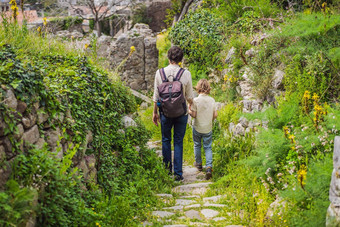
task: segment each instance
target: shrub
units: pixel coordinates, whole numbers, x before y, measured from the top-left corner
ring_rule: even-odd
[[[188,63],[193,63],[200,66],[201,69],[213,68],[218,66],[220,62],[219,53],[221,51],[223,38],[222,31],[223,24],[220,19],[213,14],[209,10],[204,9],[193,12],[186,15],[184,19],[177,23],[172,29],[169,34],[169,38],[170,38],[174,45],[180,46],[183,50],[186,56]]]

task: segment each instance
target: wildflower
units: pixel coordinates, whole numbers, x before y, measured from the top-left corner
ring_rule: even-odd
[[[131,46],[130,49],[130,53],[131,53],[135,52],[136,48],[135,50],[135,46]]]
[[[11,7],[12,12],[12,16],[15,22],[17,19],[17,17],[19,13],[18,12],[19,10],[17,5],[16,0],[11,0],[9,3]]]
[[[319,97],[315,92],[312,97],[312,98],[316,103],[318,101]]]
[[[297,143],[295,141],[295,137],[292,133],[291,135],[289,135],[288,139],[292,140],[291,141],[291,143]]]
[[[93,210],[94,210],[94,208],[90,208]]]
[[[41,35],[41,30],[42,32],[40,25],[37,29],[37,30],[39,34],[40,37]]]
[[[97,222],[96,221],[96,226],[101,227],[101,225]]]
[[[45,16],[43,19],[43,24],[46,28],[47,22],[47,18]]]
[[[178,64],[181,68],[183,66],[182,62],[179,62]]]
[[[310,99],[310,92],[307,90],[306,90],[303,97],[306,99]]]
[[[298,180],[302,188],[303,190],[306,183],[304,182],[306,181],[307,169],[305,165],[301,165],[300,170],[298,172]]]
[[[224,81],[228,81],[228,75],[226,75],[228,74],[224,75]]]
[[[288,136],[290,132],[288,127],[286,126],[283,127],[283,128],[285,135],[285,137],[289,137]]]
[[[85,46],[85,49],[89,49],[87,48],[91,45],[88,44],[85,44],[84,48]]]

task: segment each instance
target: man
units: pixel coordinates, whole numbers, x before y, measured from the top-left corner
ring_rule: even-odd
[[[172,139],[171,131],[174,127],[174,172],[175,180],[178,181],[183,180],[182,161],[183,163],[183,139],[185,134],[188,117],[187,112],[180,116],[175,118],[166,117],[162,111],[162,108],[159,109],[159,115],[158,112],[159,95],[158,86],[163,83],[160,70],[157,70],[155,77],[154,89],[153,102],[154,100],[153,122],[157,127],[159,121],[161,125],[162,139],[162,147],[163,161],[168,169],[170,174],[172,173],[171,139]],[[183,60],[183,52],[181,48],[176,46],[174,46],[169,49],[168,54],[169,65],[164,68],[164,72],[167,79],[171,82],[176,76],[180,69],[179,63]],[[193,97],[193,92],[191,74],[188,70],[185,70],[179,80],[182,84],[183,92],[185,99],[191,106]]]

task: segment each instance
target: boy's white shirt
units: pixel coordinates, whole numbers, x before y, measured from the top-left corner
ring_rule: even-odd
[[[194,118],[193,122],[193,126],[197,132],[202,133],[208,133],[212,130],[214,113],[216,109],[215,101],[213,98],[206,94],[199,94],[199,96],[195,98],[194,97],[193,104],[191,110],[196,112],[196,118]]]

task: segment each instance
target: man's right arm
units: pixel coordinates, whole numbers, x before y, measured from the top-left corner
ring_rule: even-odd
[[[152,120],[155,125],[158,126],[158,122],[160,121],[159,118],[158,111],[157,102],[154,102],[153,116]]]

